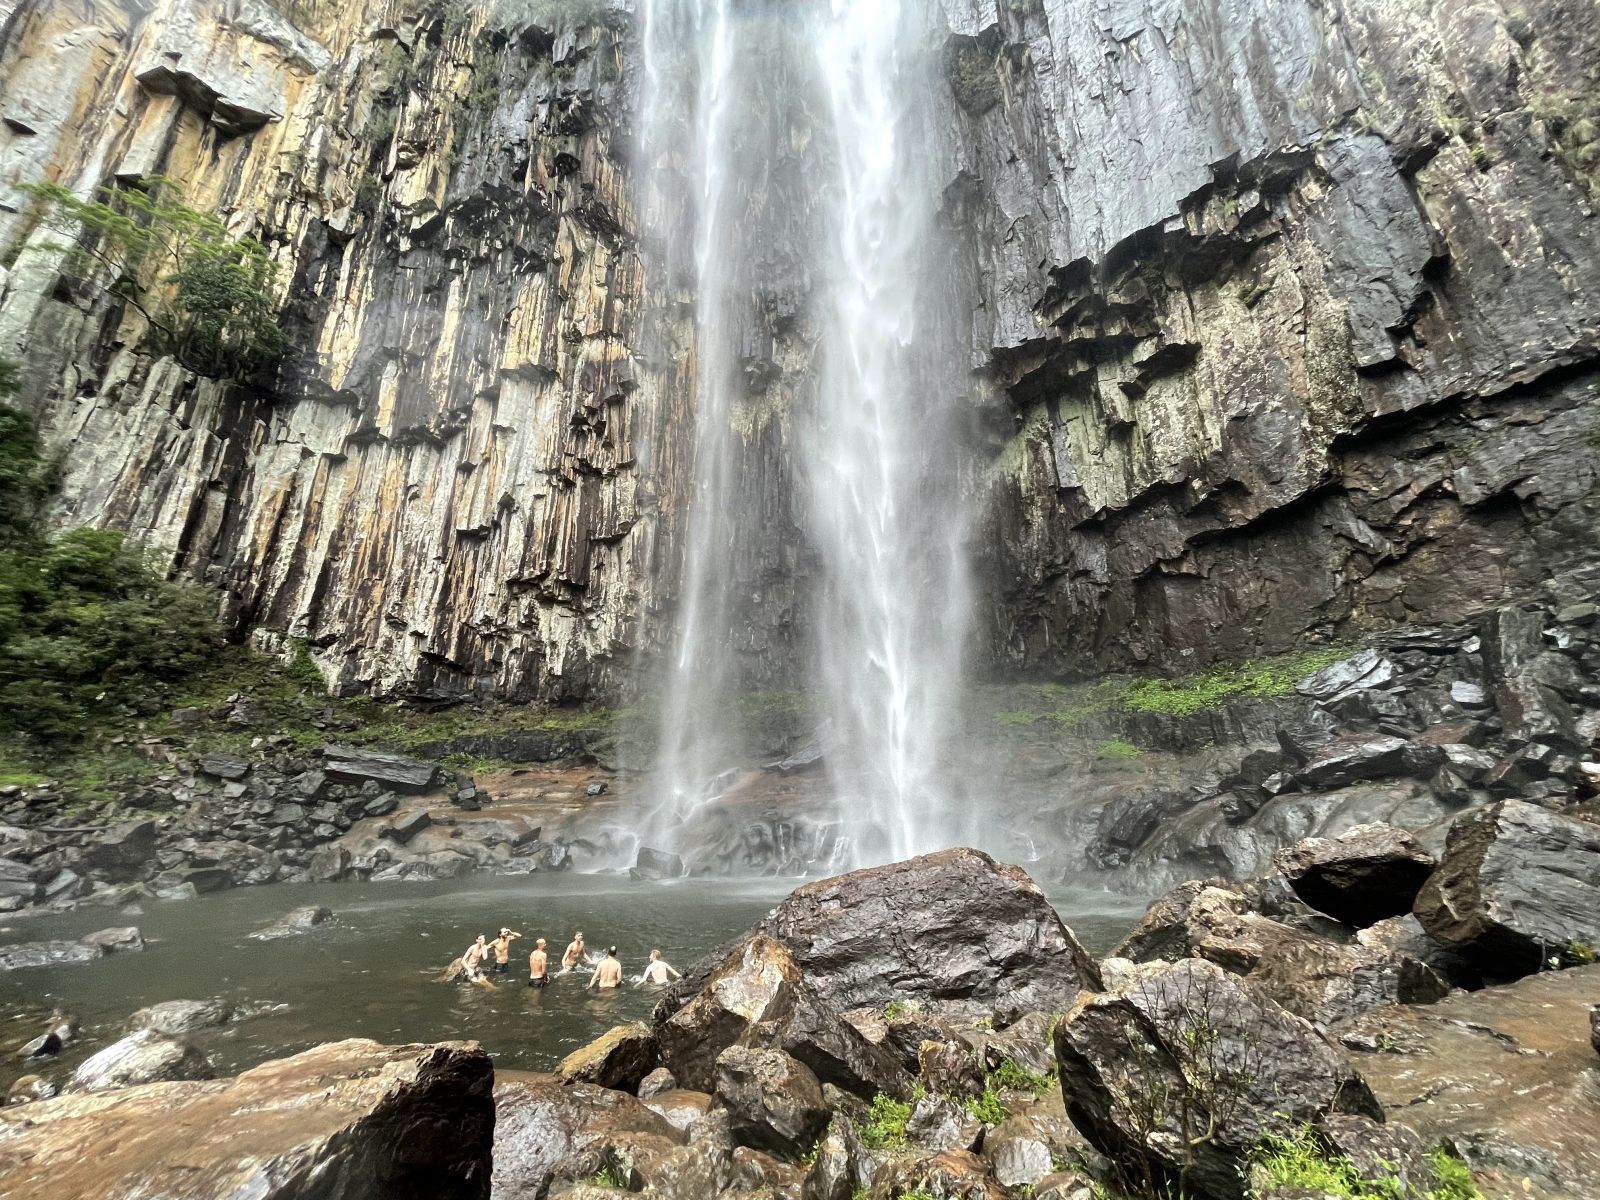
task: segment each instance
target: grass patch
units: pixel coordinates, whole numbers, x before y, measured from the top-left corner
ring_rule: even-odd
[[[901,1149],[908,1144],[906,1125],[912,1110],[911,1104],[880,1093],[873,1100],[868,1117],[861,1124],[859,1132],[864,1144],[873,1149]]]
[[[1046,725],[1071,734],[1089,719],[1115,713],[1140,713],[1184,717],[1218,709],[1235,698],[1266,698],[1290,694],[1300,680],[1355,653],[1352,646],[1338,646],[1215,666],[1203,673],[1177,678],[1135,678],[1115,676],[1084,684],[1042,684],[1032,686],[1038,704],[994,712],[992,719],[998,725],[1016,728]],[[1139,754],[1138,747],[1117,738],[1099,744],[1097,756],[1128,759]]]
[[[1418,1194],[1393,1173],[1379,1178],[1364,1177],[1350,1159],[1329,1151],[1309,1124],[1285,1135],[1266,1138],[1251,1156],[1251,1191],[1298,1191],[1347,1200],[1405,1200]],[[1441,1148],[1427,1156],[1435,1183],[1422,1194],[1423,1200],[1483,1200],[1467,1165]]]
[[[912,1000],[893,1000],[883,1010],[884,1019],[889,1022],[911,1015],[920,1011],[922,1006],[916,1001]]]
[[[1118,739],[1109,739],[1098,746],[1096,750],[1096,756],[1101,758],[1119,760],[1130,760],[1138,757],[1140,753],[1139,748],[1131,743]]]
[[[1037,1097],[1045,1095],[1056,1086],[1057,1078],[1056,1073],[1038,1074],[1028,1071],[1010,1058],[1006,1058],[989,1075],[990,1085],[999,1089],[1030,1093]]]
[[[974,1117],[986,1124],[997,1125],[1006,1119],[1010,1114],[1010,1110],[1001,1098],[995,1085],[991,1081],[979,1096],[962,1098],[962,1103]]]

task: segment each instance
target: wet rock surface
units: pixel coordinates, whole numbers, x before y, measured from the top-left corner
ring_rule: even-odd
[[[383,1200],[402,1195],[430,1195],[453,1200],[484,1200],[489,1194],[489,1165],[493,1125],[492,1068],[486,1055],[471,1044],[395,1047],[357,1040],[327,1044],[225,1080],[152,1084],[90,1094],[72,1094],[0,1110],[0,1191],[14,1200],[77,1195],[123,1200],[155,1194],[176,1198],[247,1194],[266,1198],[334,1194],[353,1200]]]
[[[559,1063],[555,1073],[565,1082],[579,1081],[607,1088],[643,1093],[639,1084],[657,1068],[659,1052],[654,1031],[650,1025],[642,1021],[616,1027],[588,1045],[570,1054]]]
[[[1320,1033],[1212,964],[1187,959],[1124,992],[1090,996],[1056,1025],[1055,1047],[1068,1114],[1100,1151],[1128,1163],[1151,1161],[1159,1177],[1176,1177],[1185,1166],[1191,1185],[1210,1196],[1243,1197],[1240,1164],[1263,1136],[1334,1112],[1383,1117],[1383,1110],[1361,1077]],[[1174,1147],[1209,1131],[1209,1138],[1196,1147],[1192,1164]],[[1159,1098],[1187,1093],[1190,1106],[1170,1105]],[[1211,1083],[1199,1094],[1185,1081],[1207,1076]]]
[[[1444,856],[1416,900],[1416,915],[1427,933],[1473,959],[1491,977],[1507,978],[1533,971],[1552,959],[1558,962],[1589,956],[1600,942],[1600,826],[1512,799],[1463,816],[1452,825]]]
[[[1600,1061],[1589,1044],[1588,1010],[1600,981],[1600,966],[1536,974],[1512,984],[1456,995],[1427,1008],[1387,1007],[1338,1027],[1334,1033],[1387,1111],[1430,1143],[1446,1138],[1475,1168],[1486,1193],[1494,1197],[1528,1195],[1548,1200],[1593,1194],[1600,1190],[1600,1124],[1595,1115],[1595,1096],[1600,1093]]]

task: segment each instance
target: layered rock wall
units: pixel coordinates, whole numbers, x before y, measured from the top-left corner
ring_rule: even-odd
[[[1310,3],[1043,3],[959,9],[948,62],[964,115],[951,211],[975,229],[974,365],[992,375],[1018,431],[996,418],[988,639],[992,661],[1049,670],[1185,664],[1285,649],[1309,635],[1342,637],[1411,620],[1455,620],[1511,595],[1567,601],[1593,593],[1595,556],[1593,410],[1600,274],[1593,209],[1597,41],[1584,4]]]
[[[0,352],[26,361],[26,401],[69,454],[56,519],[125,527],[224,588],[231,616],[269,641],[305,637],[337,686],[563,700],[610,693],[668,638],[693,450],[695,365],[684,281],[650,274],[641,245],[685,236],[682,212],[635,213],[624,154],[640,62],[627,6],[196,0],[0,5]],[[1144,665],[1169,670],[1417,620],[1448,623],[1511,598],[1566,603],[1595,587],[1594,377],[1600,294],[1593,202],[1600,34],[1578,0],[1483,3],[948,0],[945,215],[964,250],[975,396],[966,486],[979,521],[980,666],[1052,674]],[[241,383],[202,378],[149,354],[137,314],[71,272],[13,183],[54,178],[81,192],[161,173],[186,181],[190,203],[267,242],[279,263],[291,352],[277,370]],[[811,562],[787,477],[791,415],[810,374],[805,247],[780,225],[769,245],[774,286],[753,297],[739,489],[752,523],[735,568],[735,644],[775,680],[804,636],[797,600]],[[747,182],[751,229],[763,228],[810,154],[806,131],[773,103],[774,169]]]

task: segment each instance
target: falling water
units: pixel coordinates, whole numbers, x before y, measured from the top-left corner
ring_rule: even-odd
[[[947,844],[954,831],[951,797],[942,789],[939,756],[949,737],[951,709],[959,684],[967,591],[951,421],[957,393],[949,354],[955,340],[941,318],[933,113],[934,49],[922,22],[924,5],[887,0],[834,0],[815,47],[835,144],[835,175],[824,183],[828,230],[826,284],[818,302],[822,339],[816,418],[800,445],[816,539],[824,568],[816,628],[821,674],[837,742],[829,759],[840,798],[868,813],[876,838],[860,847],[861,857],[896,859]]]
[[[650,207],[666,213],[679,201],[692,220],[695,460],[679,598],[678,632],[664,700],[656,820],[682,820],[716,795],[718,774],[737,764],[742,748],[730,717],[738,675],[731,648],[737,558],[755,519],[738,501],[741,445],[733,420],[744,395],[753,296],[772,287],[762,231],[810,229],[806,333],[813,361],[793,414],[789,466],[818,570],[803,582],[814,594],[809,630],[829,778],[858,861],[882,861],[950,843],[957,831],[940,769],[959,681],[967,595],[952,424],[960,390],[950,356],[956,341],[941,302],[943,243],[938,230],[934,82],[939,58],[919,0],[820,0],[809,5],[756,0],[645,0],[642,11],[645,69],[640,138]],[[799,141],[809,159],[802,189],[759,188],[767,158]]]

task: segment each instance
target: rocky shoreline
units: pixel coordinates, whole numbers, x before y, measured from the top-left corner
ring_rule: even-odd
[[[1600,827],[1584,817],[1511,799],[1458,817],[1438,859],[1402,830],[1374,825],[1285,848],[1270,873],[1250,882],[1189,881],[1160,899],[1105,960],[1090,956],[1023,870],[959,849],[807,884],[664,992],[649,1019],[617,1027],[546,1074],[498,1072],[474,1045],[385,1047],[361,1041],[330,1044],[217,1081],[187,1038],[219,1017],[200,1002],[164,1004],[136,1015],[127,1037],[86,1061],[56,1098],[29,1098],[0,1111],[0,1187],[10,1197],[58,1196],[64,1178],[112,1200],[151,1186],[176,1197],[340,1195],[344,1200],[421,1195],[589,1200],[638,1194],[683,1200],[997,1200],[1156,1196],[1176,1187],[1197,1200],[1300,1200],[1327,1195],[1574,1200],[1600,1189],[1600,1137],[1592,1098],[1600,1073],[1592,1031],[1600,985]],[[1306,1163],[1382,1193],[1305,1186]],[[170,1130],[208,1124],[174,1167]],[[332,1097],[307,1117],[298,1097]],[[305,1190],[325,1177],[340,1181],[335,1192]]]

